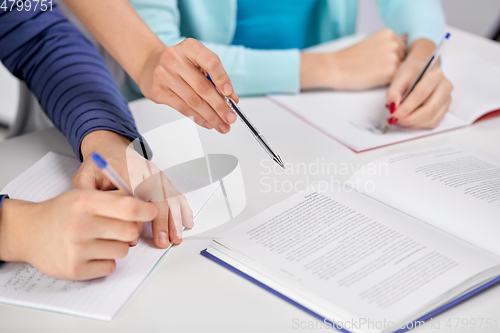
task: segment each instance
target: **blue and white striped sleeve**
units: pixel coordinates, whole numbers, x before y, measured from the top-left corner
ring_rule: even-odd
[[[40,5],[37,10],[19,10],[15,7],[11,12],[0,9],[0,61],[17,77],[26,82],[30,90],[35,94],[43,109],[55,125],[67,138],[76,155],[81,158],[80,147],[83,138],[89,133],[96,130],[109,130],[133,140],[140,137],[127,103],[117,87],[109,70],[93,44],[85,38],[77,28],[67,21],[56,5],[51,10],[41,11]]]

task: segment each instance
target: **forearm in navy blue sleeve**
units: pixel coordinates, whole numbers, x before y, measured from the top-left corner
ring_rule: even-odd
[[[55,5],[52,10],[42,12],[40,9],[28,11],[24,10],[0,11],[0,61],[17,77],[25,82],[38,99],[41,106],[58,129],[66,136],[76,155],[81,158],[80,147],[82,139],[90,132],[96,130],[110,130],[132,139],[138,138],[139,136],[126,101],[119,91],[108,68],[92,43],[85,38],[77,28],[67,21]]]

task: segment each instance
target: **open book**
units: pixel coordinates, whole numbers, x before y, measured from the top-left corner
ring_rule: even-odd
[[[170,249],[159,249],[154,244],[151,231],[150,223],[145,223],[144,229],[138,244],[130,249],[126,257],[118,260],[115,272],[107,277],[86,281],[69,281],[57,279],[44,275],[32,266],[25,263],[6,263],[0,266],[0,302],[58,312],[107,321],[111,320],[144,280],[164,253]],[[30,168],[7,185],[1,193],[8,193],[11,198],[37,202],[45,201],[72,189],[72,178],[80,166],[80,162],[74,158],[67,157],[50,152]],[[213,183],[204,187],[191,186],[199,189],[185,194],[195,217],[219,187],[219,183]],[[183,184],[176,184],[176,179],[169,178],[176,187]],[[199,179],[194,179],[190,181],[202,181]]]
[[[383,88],[360,92],[323,91],[309,92],[293,95],[272,95],[268,97],[277,102],[305,121],[357,152],[363,151],[467,126],[472,124],[481,117],[500,108],[500,67],[470,52],[449,55],[443,58],[443,70],[446,76],[454,86],[452,94],[453,100],[448,112],[435,129],[429,130],[415,130],[397,126],[392,126],[388,132],[384,134],[380,130],[386,123],[390,115],[389,111],[385,108],[387,88]]]
[[[385,157],[363,167],[343,186],[334,187],[322,193],[313,189],[296,194],[214,239],[203,254],[314,315],[332,326],[352,332],[391,332],[405,330],[416,325],[500,280],[500,163],[482,154],[457,146],[445,146]]]

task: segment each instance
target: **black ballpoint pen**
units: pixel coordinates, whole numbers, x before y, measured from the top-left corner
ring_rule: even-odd
[[[284,169],[285,169],[284,163],[279,155],[274,152],[267,142],[264,137],[249,120],[246,116],[234,101],[231,97],[228,97],[222,94],[219,90],[215,85],[209,75],[206,76],[214,86],[219,94],[224,98],[227,104],[233,112],[235,112],[241,120],[253,135],[255,138],[273,160]]]

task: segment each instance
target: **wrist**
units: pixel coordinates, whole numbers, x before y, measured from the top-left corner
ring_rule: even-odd
[[[329,58],[330,58],[331,54],[321,53],[301,53],[300,58],[300,79],[301,89],[305,90],[310,89],[327,88],[331,88],[332,86],[331,82],[336,75],[335,70],[332,70],[332,64]]]
[[[426,61],[430,56],[435,49],[436,45],[429,39],[422,38],[414,41],[408,50],[407,56],[406,56],[405,60],[419,60]]]
[[[109,131],[105,130],[97,130],[91,132],[84,137],[82,141],[80,149],[83,157],[84,162],[93,152],[98,152],[104,148],[113,145],[123,146],[124,150],[130,144],[130,140],[123,136],[114,132]]]
[[[0,212],[0,260],[10,262],[29,262],[29,257],[30,241],[29,243],[30,229],[25,223],[36,223],[34,217],[38,214],[30,215],[38,204],[24,201],[9,199],[5,199]]]
[[[160,45],[155,46],[152,50],[148,55],[145,62],[140,66],[141,70],[139,75],[135,78],[133,78],[139,87],[144,96],[147,97],[149,94],[149,87],[154,79],[155,74],[155,70],[158,64],[161,64],[161,58],[163,53],[167,47],[162,43],[158,44]]]

